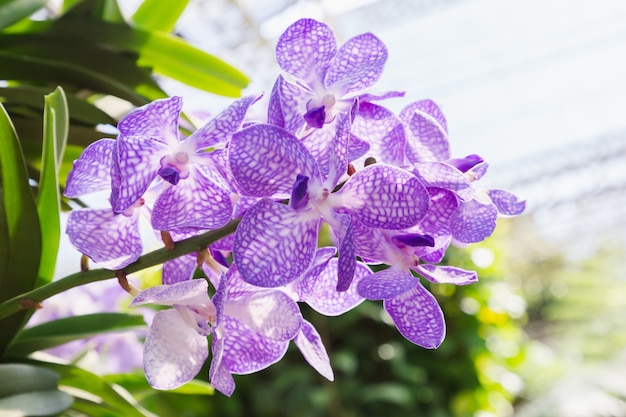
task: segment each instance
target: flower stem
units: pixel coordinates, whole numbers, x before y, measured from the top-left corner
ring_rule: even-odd
[[[102,269],[94,269],[72,274],[0,303],[0,319],[16,313],[24,309],[39,305],[41,301],[72,288],[93,282],[115,278],[118,271]],[[162,248],[146,254],[140,257],[134,262],[120,270],[127,275],[165,262],[183,255],[204,249],[214,242],[235,232],[240,219],[234,219],[222,228],[191,237],[176,243],[173,249]]]

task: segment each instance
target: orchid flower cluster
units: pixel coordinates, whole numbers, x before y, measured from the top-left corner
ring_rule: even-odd
[[[180,96],[158,100],[130,112],[118,123],[118,139],[100,139],[86,148],[69,174],[65,196],[72,198],[96,191],[110,190],[110,207],[72,210],[66,231],[75,248],[106,268],[119,271],[137,259],[143,251],[138,219],[147,216],[153,229],[179,240],[227,225],[232,219],[240,219],[236,232],[210,245],[206,250],[167,261],[163,266],[162,285],[146,289],[137,295],[131,305],[155,304],[173,307],[157,311],[144,344],[144,368],[149,383],[156,389],[173,389],[196,377],[211,350],[210,384],[229,397],[236,387],[232,375],[258,372],[281,359],[292,340],[311,366],[330,381],[334,378],[328,355],[317,330],[302,315],[297,303],[306,303],[321,314],[333,316],[345,313],[366,300],[380,300],[402,336],[424,348],[438,348],[445,336],[445,321],[437,301],[420,282],[420,278],[436,283],[469,284],[478,280],[475,272],[439,264],[451,242],[469,243],[481,241],[493,232],[497,215],[520,215],[526,204],[507,191],[476,189],[475,185],[488,167],[478,155],[451,157],[446,120],[433,100],[414,101],[396,115],[379,103],[404,93],[365,94],[379,78],[388,55],[385,45],[370,32],[351,38],[338,49],[333,32],[325,23],[303,18],[288,27],[277,42],[276,57],[282,72],[270,93],[265,120],[249,120],[247,113],[261,96],[242,97],[188,137],[180,137],[178,124],[182,106]],[[207,279],[192,279],[199,260]],[[388,265],[374,272],[369,267],[376,264]]]

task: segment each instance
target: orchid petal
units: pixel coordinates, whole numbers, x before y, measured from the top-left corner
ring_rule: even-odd
[[[420,283],[412,289],[391,299],[384,300],[383,304],[385,309],[389,314],[400,333],[408,340],[413,343],[428,349],[436,348],[443,342],[445,335],[445,323],[442,310],[433,295],[428,292]]]
[[[424,216],[428,208],[430,198],[427,191],[417,178],[408,172],[390,165],[374,164],[359,171],[351,177],[337,194],[341,195],[344,203],[342,208],[347,210],[367,227],[378,227],[390,229],[401,229],[410,227],[418,223]]]
[[[311,216],[309,212],[301,212],[292,210],[289,206],[267,199],[263,199],[247,211],[238,227],[235,237],[233,255],[239,271],[246,282],[261,287],[278,287],[286,284],[300,277],[310,266],[316,251],[319,220],[318,216]]]
[[[433,119],[442,129],[447,135],[448,131],[447,124],[444,114],[436,103],[429,99],[424,99],[412,103],[406,106],[400,113],[400,118],[407,124],[413,116],[415,112],[426,115]],[[447,159],[448,157],[442,155],[441,160]]]
[[[353,280],[356,266],[356,248],[351,216],[343,214],[334,214],[334,218],[337,222],[339,227],[334,227],[333,230],[339,239],[338,274],[337,291],[346,291],[350,286]]]
[[[230,372],[222,361],[224,350],[224,339],[214,337],[212,344],[212,354],[213,356],[209,372],[209,380],[212,386],[223,394],[229,397],[231,396],[235,389],[235,382]]]
[[[425,186],[440,188],[452,191],[463,201],[468,201],[472,199],[473,195],[472,185],[465,175],[458,169],[448,164],[441,162],[428,162],[424,163],[414,163],[415,175],[422,181]]]
[[[178,136],[178,119],[182,108],[183,102],[181,97],[174,96],[170,98],[156,100],[132,111],[122,118],[118,124],[118,128],[121,137],[132,137],[147,143],[150,142],[157,142],[163,145],[174,146],[179,143]],[[121,158],[127,155],[120,154]]]
[[[478,281],[477,275],[475,271],[468,271],[460,268],[449,266],[438,266],[430,264],[422,264],[417,266],[416,271],[431,282],[444,284],[465,285],[473,283]]]
[[[198,374],[208,356],[208,345],[207,338],[198,334],[195,330],[187,326],[175,310],[165,310],[157,313],[154,318],[144,344],[144,368],[147,380],[153,388],[166,390],[176,388],[188,382]]]
[[[334,381],[334,375],[330,364],[330,360],[327,352],[323,344],[321,337],[312,324],[305,320],[304,320],[300,331],[295,337],[294,342],[301,352],[307,362],[324,377],[330,381]]]
[[[391,111],[381,106],[372,103],[362,102],[359,106],[359,110],[351,131],[356,136],[366,141],[370,144],[370,150],[363,156],[370,156],[375,158],[379,162],[400,166],[404,165],[406,141],[406,136],[404,128],[398,117]]]
[[[153,208],[152,227],[156,230],[164,230],[168,231],[192,227],[207,230],[219,228],[226,224],[231,218],[233,210],[229,192],[218,185],[222,180],[214,170],[196,166],[191,171],[188,178],[181,181],[176,185],[167,187],[163,193],[159,196]]]
[[[411,289],[420,283],[409,271],[401,268],[392,267],[364,277],[357,285],[358,294],[362,297],[372,300],[379,300],[390,299],[399,295]]]
[[[302,300],[312,307],[316,311],[327,316],[338,316],[354,308],[363,302],[364,298],[357,293],[358,282],[372,273],[367,266],[357,261],[354,276],[354,285],[352,285],[345,291],[337,291],[338,276],[337,278],[338,261],[337,258],[332,258],[328,263],[327,267],[319,274],[312,292],[307,297]]]
[[[400,117],[411,134],[407,138],[409,141],[407,148],[407,155],[411,162],[426,162],[443,161],[449,159],[450,155],[450,149],[447,132],[443,126],[434,118],[430,115],[417,109],[403,113],[402,112]]]
[[[313,91],[298,85],[289,82],[279,75],[277,82],[277,86],[281,109],[284,120],[283,124],[273,123],[284,128],[294,135],[300,135],[300,130],[305,124],[305,120],[303,116],[307,110],[305,105],[314,95]]]
[[[340,92],[341,95],[365,89],[374,84],[380,77],[388,55],[387,50],[383,42],[371,33],[365,33],[349,39],[346,43],[341,46],[329,67],[325,82],[327,87]]]
[[[293,289],[298,297],[298,301],[303,301],[308,298],[314,289],[318,277],[327,266],[332,257],[336,254],[337,250],[335,247],[323,247],[317,249],[314,259],[310,267],[303,276],[303,277],[293,282],[292,284]]]
[[[162,275],[162,283],[168,285],[183,281],[191,280],[197,267],[197,256],[194,254],[188,254],[168,261],[163,264]]]
[[[279,341],[289,341],[296,335],[300,328],[302,320],[302,316],[296,303],[286,294],[280,291],[258,291],[247,296],[236,299],[231,299],[226,306],[225,314],[229,316],[237,319],[259,334],[268,339]]]
[[[196,150],[202,150],[213,146],[217,144],[223,144],[227,142],[235,131],[241,128],[247,112],[250,106],[260,99],[261,95],[250,95],[235,101],[229,106],[185,140],[191,142]]]
[[[234,134],[231,140],[229,148],[229,158],[232,171],[241,190],[249,196],[264,197],[269,197],[277,193],[290,195],[297,173],[316,179],[320,178],[319,170],[315,161],[297,138],[282,128],[266,124],[258,124],[246,128]]]
[[[179,304],[180,305],[188,305],[201,304],[210,305],[211,302],[207,295],[208,283],[203,279],[195,279],[191,280],[178,282],[174,284],[157,286],[148,288],[137,295],[130,305],[130,307],[134,307],[150,303],[152,304],[167,305]]]
[[[116,144],[115,140],[111,139],[100,139],[86,147],[78,159],[74,161],[72,169],[68,175],[64,195],[69,198],[74,198],[97,191],[107,190],[111,188],[111,167],[113,163],[112,154]]]
[[[336,53],[336,41],[332,30],[325,24],[312,19],[300,19],[288,27],[278,40],[276,51],[277,62],[281,69],[311,86],[321,82]]]
[[[497,208],[499,213],[505,215],[510,215],[512,216],[521,214],[525,210],[526,206],[526,201],[520,201],[517,196],[511,193],[504,190],[495,189],[487,190],[487,193]]]
[[[471,243],[480,242],[492,234],[495,228],[498,211],[495,205],[491,204],[482,204],[475,200],[461,204],[451,220],[451,230],[453,238],[462,243]]]
[[[270,95],[268,104],[267,121],[270,124],[274,125],[285,128],[285,117],[282,102],[281,104],[280,88],[280,84],[283,76],[278,76],[272,88]]]
[[[109,209],[82,209],[70,211],[68,219],[66,232],[70,241],[79,251],[98,263],[104,268],[113,270],[120,269],[135,261],[141,255],[143,248],[138,225],[138,213],[134,213],[130,216],[116,215]]]
[[[276,341],[267,339],[258,333],[250,329],[237,319],[226,317],[224,323],[226,337],[224,343],[224,353],[222,362],[232,374],[249,374],[263,369],[280,360],[284,355],[288,347],[289,341]]]

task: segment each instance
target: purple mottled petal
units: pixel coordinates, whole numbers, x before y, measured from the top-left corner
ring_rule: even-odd
[[[392,267],[367,276],[358,282],[357,287],[358,294],[362,297],[372,300],[381,300],[393,298],[409,290],[419,284],[419,280],[408,271],[399,267]]]
[[[478,279],[475,271],[468,271],[460,268],[448,266],[438,266],[430,264],[420,264],[416,269],[417,272],[430,281],[436,283],[445,283],[459,285],[465,285],[477,282]]]
[[[317,244],[319,216],[310,212],[294,211],[289,206],[267,199],[263,199],[247,211],[238,227],[236,234],[233,253],[234,259],[243,278],[248,283],[261,287],[278,287],[286,284],[300,277],[310,266],[313,260]]]
[[[400,118],[407,123],[409,122],[415,112],[418,112],[429,116],[437,122],[442,128],[444,132],[448,133],[447,123],[444,114],[436,103],[429,99],[424,99],[412,103],[406,106],[400,113]]]
[[[388,91],[388,92],[372,94],[368,93],[358,95],[359,102],[363,103],[364,102],[369,102],[389,99],[390,98],[396,98],[405,96],[405,91]]]
[[[191,280],[196,269],[197,265],[197,256],[194,254],[188,254],[163,263],[162,276],[162,283],[168,285],[183,281]]]
[[[334,219],[338,224],[332,228],[339,241],[338,274],[337,291],[346,291],[350,286],[353,280],[356,266],[356,249],[352,223],[351,216],[343,214],[334,214]]]
[[[146,191],[155,178],[160,167],[160,160],[164,154],[168,152],[168,147],[159,141],[138,137],[126,137],[120,136],[117,140],[117,148],[119,164],[119,179],[120,183],[118,192],[112,194],[112,205],[115,212],[119,213],[124,211],[133,205]]]
[[[370,150],[363,156],[374,157],[376,161],[398,166],[403,166],[405,157],[406,137],[404,128],[400,120],[394,113],[383,107],[372,103],[364,102],[360,104],[359,110],[351,131],[353,134],[366,141],[370,144]]]
[[[338,316],[352,309],[363,302],[364,298],[359,295],[357,291],[358,283],[364,278],[372,274],[367,266],[359,262],[356,265],[354,277],[354,285],[352,285],[345,291],[340,292],[336,290],[338,280],[337,276],[338,262],[337,258],[332,258],[328,263],[326,268],[319,275],[312,292],[306,298],[302,300],[308,304],[315,310],[320,313],[327,316]]]
[[[410,227],[418,223],[424,216],[428,208],[430,198],[426,189],[415,176],[408,172],[390,165],[374,164],[359,171],[351,177],[337,194],[341,195],[344,203],[343,208],[347,210],[367,227],[378,227],[390,229],[401,229]]]
[[[282,70],[305,82],[308,86],[314,86],[319,83],[321,88],[321,81],[325,75],[327,69],[336,53],[336,41],[332,30],[325,24],[312,19],[300,19],[287,28],[278,41],[276,49],[276,60]]]
[[[225,313],[226,315],[237,319],[259,334],[268,339],[279,341],[289,341],[298,333],[302,320],[302,316],[296,302],[291,299],[288,295],[280,291],[259,291],[248,295],[235,300],[231,300],[227,303]]]
[[[301,352],[307,362],[324,377],[331,381],[334,381],[334,375],[330,364],[330,360],[322,341],[321,337],[312,324],[307,321],[303,321],[301,330],[294,339],[294,342]]]
[[[441,257],[445,254],[445,250],[449,245],[452,239],[451,230],[451,220],[457,209],[459,201],[455,194],[447,190],[435,188],[428,188],[431,197],[431,201],[428,212],[423,219],[418,225],[411,229],[412,232],[422,233],[432,236],[435,241],[433,247],[425,247],[417,248],[413,253],[425,261],[437,263],[441,261]]]
[[[78,159],[74,161],[72,170],[68,173],[64,195],[69,198],[75,198],[89,193],[111,189],[111,168],[113,161],[112,156],[113,150],[116,146],[115,140],[111,139],[100,139],[86,147]]]
[[[178,120],[182,107],[182,98],[177,96],[169,98],[156,100],[132,111],[122,118],[118,124],[118,129],[122,137],[131,137],[142,140],[144,142],[157,142],[163,145],[174,146],[178,144]],[[126,157],[121,152],[119,157]]]
[[[451,220],[451,230],[453,238],[462,243],[472,243],[479,242],[490,236],[495,228],[498,211],[495,205],[491,204],[482,204],[475,200],[461,204]]]
[[[231,396],[235,389],[235,382],[230,372],[222,361],[224,350],[224,339],[214,337],[212,343],[212,354],[213,356],[209,372],[209,381],[214,388],[223,394],[229,397]]]
[[[348,147],[348,161],[350,162],[355,161],[362,157],[366,155],[370,148],[370,144],[367,141],[363,140],[352,134],[351,134]]]
[[[351,125],[349,115],[345,113],[339,113],[336,118],[336,133],[331,143],[330,150],[330,154],[328,160],[328,175],[324,183],[329,189],[334,187],[342,176],[346,173],[348,162],[348,149],[350,137],[350,133]]]
[[[190,141],[194,146],[196,150],[200,150],[208,148],[217,144],[222,144],[227,142],[235,131],[240,129],[250,106],[262,96],[258,95],[247,96],[235,101],[218,115],[192,134],[186,141]]]
[[[517,196],[511,193],[504,190],[496,189],[492,189],[487,191],[487,193],[497,208],[499,213],[505,215],[510,215],[512,216],[521,214],[525,209],[526,205],[526,201],[520,201]]]
[[[309,297],[313,291],[319,276],[326,267],[333,256],[336,254],[337,250],[335,247],[324,247],[317,249],[314,259],[310,267],[302,277],[292,283],[292,288],[298,298],[297,301],[303,301]]]
[[[234,134],[231,140],[229,148],[229,157],[231,169],[241,190],[249,196],[268,197],[278,193],[290,195],[295,178],[297,174],[304,174],[313,180],[321,178],[315,161],[297,138],[282,128],[267,124],[257,124],[244,129]]]
[[[472,199],[473,195],[473,190],[470,182],[463,173],[456,168],[448,164],[441,162],[427,162],[423,163],[415,163],[414,166],[416,175],[422,182],[425,186],[445,189],[455,192],[461,200],[468,201]]]
[[[175,310],[165,310],[157,313],[154,318],[144,344],[144,368],[147,380],[153,388],[166,390],[176,388],[188,382],[198,374],[208,356],[208,342],[206,337],[200,335],[194,330],[187,326]]]
[[[219,283],[216,289],[216,292],[211,300],[215,308],[216,313],[215,326],[219,326],[223,322],[225,314],[225,308],[228,295],[228,286],[226,275],[222,274],[220,278]]]
[[[206,281],[202,279],[196,279],[176,283],[171,285],[163,285],[148,288],[136,296],[129,307],[134,307],[145,304],[174,305],[172,304],[186,305],[203,304],[210,305],[211,303],[207,294],[208,285]]]
[[[70,211],[68,219],[66,232],[70,241],[79,251],[87,256],[104,268],[113,270],[120,269],[135,261],[141,255],[143,248],[138,223],[138,213],[134,213],[130,216],[116,215],[109,209],[82,209]]]
[[[307,88],[288,82],[281,76],[279,76],[277,89],[280,97],[280,102],[284,119],[284,125],[278,125],[284,128],[293,134],[300,135],[301,128],[305,125],[305,121],[302,115],[307,111],[306,104],[310,99],[314,97],[314,93]]]
[[[274,125],[285,128],[285,118],[281,101],[280,92],[280,85],[282,78],[280,75],[276,80],[272,88],[268,103],[267,122]]]
[[[450,158],[450,149],[446,130],[431,115],[416,110],[412,112],[401,113],[400,117],[403,122],[411,134],[406,138],[409,140],[407,148],[407,156],[411,162],[423,162],[444,161]]]
[[[166,188],[154,204],[152,215],[152,227],[156,230],[164,230],[168,231],[193,227],[207,230],[219,228],[226,224],[231,218],[233,210],[229,192],[219,185],[222,180],[214,170],[199,165],[192,168],[189,177],[183,180],[177,185]]]
[[[276,341],[267,339],[258,333],[250,329],[237,319],[226,317],[224,324],[226,335],[224,345],[224,353],[222,361],[230,372],[236,374],[249,374],[263,369],[280,360],[284,355],[288,347],[289,341]]]
[[[440,248],[433,252],[419,256],[421,257],[419,258],[425,262],[438,263],[442,261],[445,255],[447,248],[451,242],[451,236],[449,236],[446,243]]]
[[[356,249],[356,255],[369,260],[381,262],[387,262],[388,258],[386,249],[387,245],[384,243],[386,239],[381,229],[367,227],[360,222],[353,219],[353,224]]]
[[[381,40],[369,32],[354,37],[350,39],[343,44],[338,51],[327,72],[325,81],[326,87],[335,91],[341,96],[348,93],[362,90],[371,86],[380,78],[385,63],[387,59],[387,49]]]
[[[477,180],[483,177],[486,173],[488,169],[489,165],[485,162],[476,166],[472,169],[472,173],[476,176],[476,180]]]
[[[445,335],[445,323],[442,310],[434,297],[420,284],[412,289],[391,299],[385,300],[383,304],[385,309],[391,317],[400,333],[408,340],[413,343],[428,349],[436,348],[443,342]]]

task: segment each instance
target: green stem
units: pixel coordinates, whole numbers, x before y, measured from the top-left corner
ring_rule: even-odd
[[[32,308],[42,301],[66,290],[92,282],[100,281],[116,277],[116,271],[103,269],[94,269],[72,274],[5,301],[0,304],[0,319],[16,313],[26,308]],[[177,242],[172,250],[162,248],[146,254],[121,270],[124,274],[130,274],[165,262],[183,255],[204,249],[216,241],[233,233],[236,229],[240,219],[235,219],[220,229],[208,232]]]

